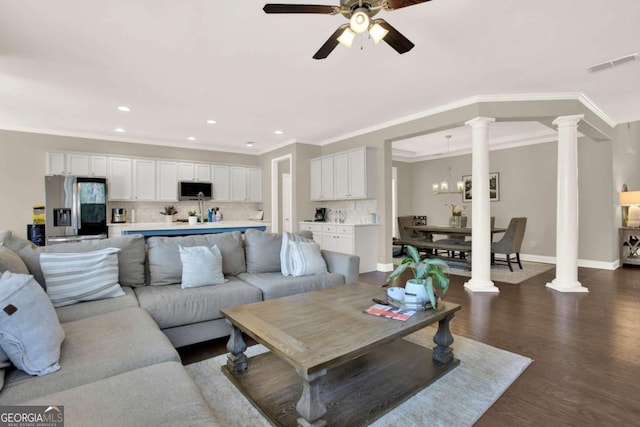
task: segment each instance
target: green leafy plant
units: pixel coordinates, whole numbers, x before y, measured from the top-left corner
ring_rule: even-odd
[[[443,298],[449,287],[450,280],[447,274],[449,266],[443,260],[436,258],[427,258],[421,259],[419,252],[414,246],[407,245],[408,257],[404,258],[400,265],[387,277],[387,282],[395,279],[407,270],[407,268],[411,269],[416,283],[424,285],[426,291],[432,306],[436,309],[438,300],[436,296],[435,285],[442,291]]]
[[[197,212],[194,210],[189,210],[188,212],[188,216],[197,216]]]
[[[163,215],[173,215],[177,214],[178,211],[174,208],[175,207],[170,205],[164,207],[164,211],[160,212]]]

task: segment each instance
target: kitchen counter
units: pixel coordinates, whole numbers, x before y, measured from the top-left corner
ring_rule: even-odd
[[[208,222],[191,225],[185,222],[170,222],[134,223],[117,223],[109,224],[109,236],[127,235],[134,234],[141,234],[146,237],[157,236],[177,236],[199,234],[208,234],[235,231],[239,231],[243,232],[248,229],[254,229],[266,231],[269,225],[267,222],[246,220],[244,221],[234,221]]]

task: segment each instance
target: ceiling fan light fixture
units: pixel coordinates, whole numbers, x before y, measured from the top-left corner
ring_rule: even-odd
[[[350,19],[350,24],[351,30],[357,33],[363,33],[369,29],[370,23],[369,12],[367,8],[362,7],[355,10]]]
[[[341,44],[349,48],[351,48],[351,47],[356,35],[348,26],[343,32],[337,39]]]
[[[375,22],[374,23],[369,30],[370,35],[376,44],[383,40],[386,35],[387,35],[389,31],[382,27],[379,23]]]

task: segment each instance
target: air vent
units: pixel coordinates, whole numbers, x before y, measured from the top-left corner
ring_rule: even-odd
[[[625,63],[640,59],[640,53],[635,53],[607,61],[587,67],[587,70],[592,73],[600,71],[624,64]]]

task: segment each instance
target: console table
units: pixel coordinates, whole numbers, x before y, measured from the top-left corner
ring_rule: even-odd
[[[619,230],[620,265],[627,264],[636,265],[640,265],[640,228],[622,227]]]

